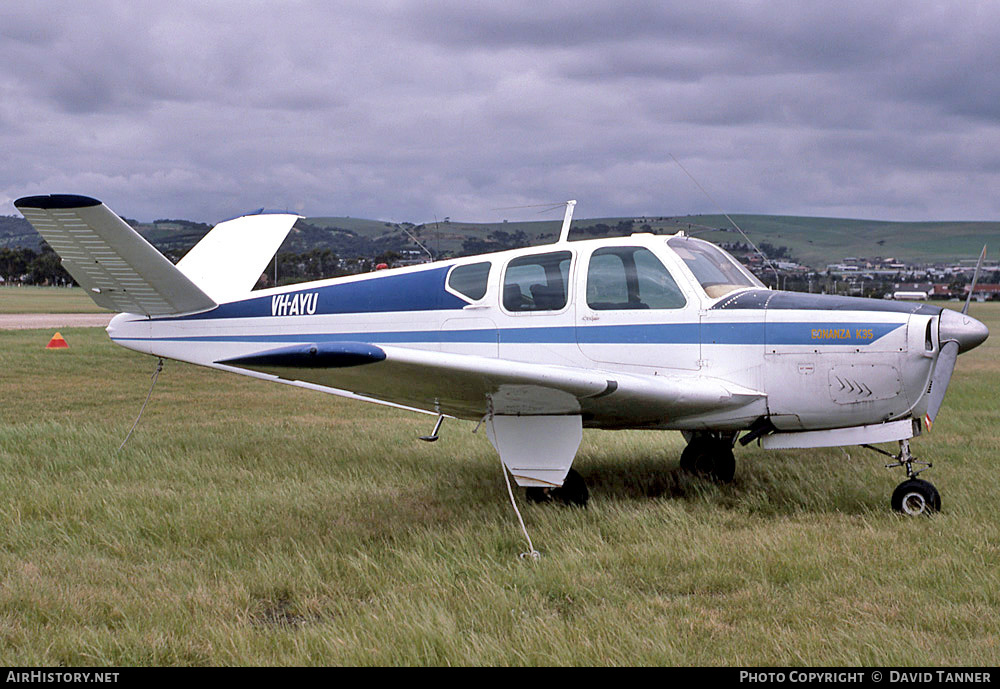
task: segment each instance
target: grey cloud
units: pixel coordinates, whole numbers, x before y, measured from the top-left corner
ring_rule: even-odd
[[[214,221],[257,206],[286,207],[312,214],[366,215],[416,221],[445,216],[496,220],[496,207],[578,198],[584,215],[717,211],[669,157],[675,154],[730,212],[788,212],[894,218],[995,217],[999,143],[996,29],[1000,28],[1000,8],[958,2],[900,8],[897,3],[704,2],[566,3],[370,2],[206,3],[98,2],[80,4],[57,2],[0,7],[0,201],[28,193],[64,191],[103,196],[123,214],[145,218],[167,215]]]

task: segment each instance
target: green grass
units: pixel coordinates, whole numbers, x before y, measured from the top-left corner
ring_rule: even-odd
[[[928,519],[906,519],[888,511],[888,498],[902,473],[882,469],[883,459],[858,448],[771,452],[742,447],[734,484],[721,487],[688,477],[676,468],[682,441],[677,433],[586,431],[577,464],[593,495],[588,510],[521,505],[541,560],[535,563],[517,557],[526,548],[505,492],[499,461],[482,432],[472,435],[473,423],[446,421],[439,443],[419,443],[434,419],[168,361],[138,429],[123,452],[116,452],[147,391],[155,360],[111,345],[100,328],[65,330],[70,350],[45,351],[49,331],[0,331],[0,640],[0,660],[8,665],[440,664],[921,665],[997,665],[1000,655],[1000,502],[995,498],[1000,336],[961,358],[935,431],[913,442],[915,453],[936,463],[928,476],[943,493],[943,513]],[[975,304],[972,311],[1000,335],[1000,307]]]
[[[9,287],[0,287],[0,314],[45,313],[108,313],[108,311],[97,306],[82,288],[78,287],[67,288],[55,287],[25,286]]]

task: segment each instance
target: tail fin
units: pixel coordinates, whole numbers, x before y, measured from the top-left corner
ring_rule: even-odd
[[[23,197],[14,204],[63,260],[63,265],[99,306],[116,311],[158,316],[206,311],[217,306],[216,302],[110,209],[98,200],[83,196],[67,195]]]
[[[223,302],[246,296],[252,289],[296,221],[300,216],[282,213],[265,213],[262,211],[219,223],[177,263],[177,268],[216,301]]]

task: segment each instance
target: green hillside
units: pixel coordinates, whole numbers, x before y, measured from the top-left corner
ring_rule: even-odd
[[[733,215],[733,219],[755,243],[787,248],[790,255],[803,264],[821,269],[846,257],[890,257],[909,262],[953,261],[976,258],[984,244],[1000,248],[1000,222],[905,222],[763,215]],[[562,220],[480,223],[443,220],[424,224],[400,223],[341,217],[314,217],[300,221],[281,250],[300,253],[315,248],[329,248],[341,256],[374,255],[386,250],[419,249],[410,234],[435,255],[465,255],[522,246],[550,243],[557,238]],[[583,218],[574,220],[569,239],[576,240],[649,231],[660,234],[671,234],[681,229],[714,242],[744,241],[723,215],[692,215],[671,217]]]
[[[892,257],[905,262],[952,261],[975,258],[985,243],[994,248],[1000,246],[1000,222],[905,222],[763,215],[733,215],[733,219],[758,246],[786,247],[790,256],[801,263],[819,269],[848,257]],[[436,256],[465,255],[552,242],[558,236],[561,220],[516,222],[470,223],[445,219],[424,224],[405,223],[345,217],[309,217],[298,222],[280,251],[300,254],[316,249],[329,249],[341,257],[373,257],[388,251],[420,250],[417,240]],[[681,229],[716,242],[744,241],[723,215],[693,215],[689,216],[575,219],[570,240],[625,235],[635,232],[673,233]],[[181,257],[211,226],[183,220],[158,220],[150,224],[128,220],[147,239],[174,259]],[[41,240],[22,217],[1,217],[0,222],[0,248],[29,248],[37,252]]]
[[[1000,222],[894,222],[829,218],[752,215],[736,215],[731,217],[755,243],[767,242],[775,246],[786,246],[800,262],[818,269],[847,257],[892,257],[909,262],[951,261],[977,258],[984,244],[995,249],[1000,247]],[[688,223],[717,228],[730,228],[725,232],[702,232],[697,235],[713,241],[734,241],[738,235],[723,215],[701,215],[683,217],[656,226],[673,228]]]

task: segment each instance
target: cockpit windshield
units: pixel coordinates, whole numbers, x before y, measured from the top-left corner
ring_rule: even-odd
[[[710,298],[718,298],[737,290],[756,287],[761,288],[766,287],[747,270],[726,253],[711,243],[689,237],[675,236],[667,240],[667,244],[685,263]]]

